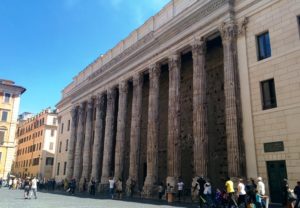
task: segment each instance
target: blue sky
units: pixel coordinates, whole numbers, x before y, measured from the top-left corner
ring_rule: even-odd
[[[48,107],[54,107],[61,97],[61,90],[72,81],[72,78],[76,75],[101,54],[103,54],[127,36],[149,18],[160,10],[170,0],[1,0],[0,7],[0,79],[7,79],[15,81],[17,85],[24,86],[27,90],[22,96],[21,100],[20,113],[27,111],[37,113]]]

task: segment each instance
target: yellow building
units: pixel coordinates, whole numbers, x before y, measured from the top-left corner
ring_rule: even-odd
[[[56,143],[57,127],[57,115],[56,111],[48,109],[43,111],[37,115],[24,121],[20,121],[17,128],[16,139],[17,144],[16,151],[16,158],[14,164],[13,170],[13,174],[21,177],[30,176],[36,176],[39,178],[46,178],[48,179],[52,177],[52,172],[54,157]]]
[[[15,134],[20,101],[20,95],[25,92],[25,88],[15,85],[13,81],[5,80],[0,79],[0,178],[6,179],[11,170],[12,163],[14,155],[15,139]]]

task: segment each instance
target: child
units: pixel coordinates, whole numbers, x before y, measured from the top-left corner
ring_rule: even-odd
[[[262,208],[262,197],[258,192],[256,189],[255,194],[256,192],[255,196],[256,202],[255,201],[256,208]]]

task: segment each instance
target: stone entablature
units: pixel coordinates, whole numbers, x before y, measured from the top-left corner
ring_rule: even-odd
[[[120,66],[125,61],[127,65],[129,60],[141,50],[145,50],[145,47],[156,42],[162,42],[167,37],[166,30],[173,34],[184,30],[189,27],[200,19],[210,19],[211,14],[222,7],[229,7],[230,0],[216,0],[210,1],[206,0],[204,1],[188,0],[182,1],[174,0],[169,3],[157,14],[148,20],[139,28],[133,32],[126,38],[105,54],[101,56],[81,72],[77,76],[73,78],[73,82],[68,85],[62,92],[63,99],[76,92],[85,86],[89,85],[90,82],[95,80],[104,75],[109,71],[118,68],[123,68]],[[178,25],[170,31],[170,26],[174,27],[174,23]],[[202,24],[208,24],[204,20]],[[190,19],[185,20],[186,16]],[[193,13],[195,15],[187,14],[189,13]],[[182,24],[178,24],[181,20]],[[226,8],[223,12],[228,10]]]

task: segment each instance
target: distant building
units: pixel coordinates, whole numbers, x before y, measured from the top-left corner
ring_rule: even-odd
[[[29,112],[24,112],[18,116],[18,121],[21,122],[33,117],[34,117],[34,114]]]
[[[15,134],[18,115],[20,100],[20,95],[25,92],[26,89],[20,86],[18,86],[12,81],[0,79],[0,178],[6,178],[11,169],[14,153],[14,148]]]
[[[17,146],[16,149],[16,157],[13,168],[12,173],[20,177],[30,176],[31,177],[36,176],[39,178],[45,178],[47,179],[52,177],[52,170],[54,159],[55,148],[56,144],[57,126],[57,115],[56,111],[48,109],[43,111],[37,115],[24,121],[19,123],[18,125],[16,137]]]

